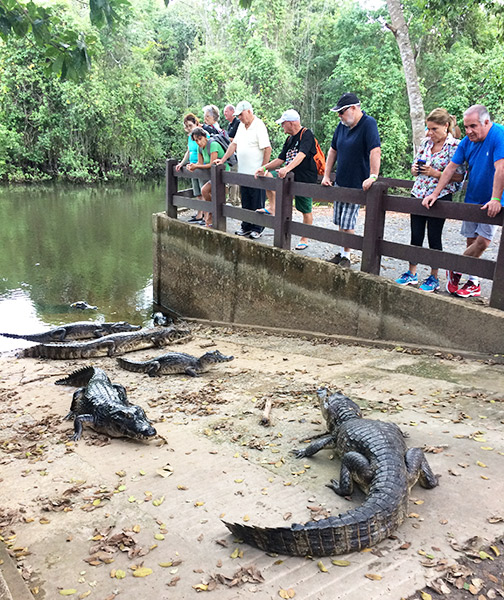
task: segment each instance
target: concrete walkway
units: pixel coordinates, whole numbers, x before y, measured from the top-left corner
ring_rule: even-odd
[[[86,428],[81,442],[68,442],[71,423],[61,420],[68,410],[73,389],[54,385],[55,379],[84,365],[80,362],[2,358],[0,382],[0,533],[35,598],[58,599],[63,591],[69,598],[187,600],[201,591],[222,599],[295,597],[305,600],[346,600],[407,598],[461,557],[455,546],[476,535],[483,545],[504,534],[504,524],[491,518],[502,514],[504,451],[504,366],[390,350],[368,348],[226,328],[194,327],[194,339],[175,349],[199,355],[212,347],[235,356],[235,361],[219,365],[198,379],[179,376],[153,378],[120,370],[112,357],[91,361],[127,388],[130,401],[143,405],[161,437],[146,444],[117,438],[110,441]],[[324,485],[339,472],[339,461],[331,460],[331,450],[323,451],[310,459],[296,460],[289,450],[302,446],[299,440],[324,429],[314,393],[320,384],[344,391],[364,409],[366,417],[396,422],[408,437],[408,446],[422,446],[441,484],[432,491],[415,486],[410,499],[411,513],[394,535],[369,551],[319,560],[270,555],[235,541],[220,519],[281,527],[344,511],[363,500],[358,492],[352,502],[338,497]],[[270,428],[259,425],[266,400],[273,400]],[[136,353],[130,358],[142,360],[160,353],[154,350]]]

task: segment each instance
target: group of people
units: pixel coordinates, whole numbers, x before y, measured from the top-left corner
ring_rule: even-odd
[[[503,204],[504,178],[504,126],[492,122],[485,105],[473,105],[465,111],[463,120],[466,136],[461,141],[455,118],[442,108],[432,110],[426,120],[426,136],[419,147],[410,169],[415,178],[412,194],[428,210],[437,200],[450,201],[468,176],[465,202],[478,205],[492,218],[499,213]],[[226,150],[217,142],[212,140],[213,135],[222,131],[218,122],[220,114],[218,108],[212,105],[204,108],[204,122],[201,126],[194,114],[188,114],[184,119],[184,128],[188,136],[188,150],[176,169],[186,165],[189,170],[210,169],[212,164],[225,164],[236,152],[238,172],[259,177],[285,177],[291,170],[296,182],[317,183],[317,145],[312,130],[302,126],[299,113],[293,109],[286,110],[277,121],[287,136],[279,157],[271,159],[272,150],[266,126],[254,113],[250,102],[243,100],[235,106],[227,105],[224,110],[229,144]],[[338,114],[340,121],[335,129],[327,157],[321,185],[369,190],[379,176],[381,157],[381,143],[376,120],[361,109],[360,101],[354,93],[345,93],[331,110]],[[426,230],[430,248],[441,250],[444,219],[411,214],[411,245],[422,246]],[[493,225],[463,221],[461,233],[468,241],[464,256],[480,257],[491,242],[495,229]],[[265,207],[266,193],[262,189],[240,186],[242,208],[275,214],[275,197],[273,192],[267,191],[269,205]],[[480,296],[481,289],[478,277],[470,274],[461,286],[462,274],[450,270],[447,274],[447,292],[461,297]],[[334,222],[341,232],[354,233],[359,204],[334,202]],[[295,205],[307,225],[313,222],[312,197],[295,196]],[[437,266],[432,266],[430,274],[418,287],[425,292],[435,292],[440,286]],[[408,270],[395,281],[401,285],[418,285],[417,265],[410,262]],[[237,235],[257,239],[262,235],[263,227],[243,221]],[[194,195],[208,201],[211,197],[211,183],[192,179]],[[350,248],[343,246],[330,261],[343,267],[350,267]],[[211,214],[199,213],[189,221],[211,226]],[[308,247],[308,238],[301,238],[295,249],[302,250]],[[336,164],[335,177],[332,182],[332,171]]]

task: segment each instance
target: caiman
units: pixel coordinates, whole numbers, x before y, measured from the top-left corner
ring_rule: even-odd
[[[117,359],[119,366],[129,371],[140,373],[147,373],[150,377],[172,374],[186,374],[193,377],[199,376],[199,374],[208,371],[213,364],[234,360],[234,356],[226,356],[217,350],[203,354],[200,358],[185,353],[171,352],[146,361],[132,361],[122,358]]]
[[[21,350],[18,356],[23,357],[58,359],[68,359],[87,358],[103,356],[114,356],[151,347],[162,347],[180,338],[190,334],[189,329],[172,326],[172,327],[143,329],[139,331],[111,334],[98,339],[81,342],[46,344],[41,344]]]
[[[129,403],[125,388],[119,384],[112,384],[109,378],[102,369],[89,366],[76,371],[65,378],[55,381],[56,385],[63,385],[82,386],[74,392],[70,410],[65,419],[74,419],[74,432],[72,439],[76,441],[81,438],[84,423],[89,424],[94,430],[112,437],[126,437],[136,439],[147,439],[155,436],[157,432],[148,419],[142,407]]]
[[[18,339],[22,339],[39,343],[61,342],[65,340],[77,340],[102,337],[114,333],[134,331],[141,329],[141,326],[132,325],[124,321],[112,323],[100,323],[83,321],[64,325],[36,334],[28,334],[0,333],[0,335],[10,338]]]
[[[298,458],[310,457],[324,448],[334,448],[341,461],[340,478],[327,485],[340,496],[351,496],[354,480],[368,496],[363,504],[342,514],[303,524],[293,524],[289,527],[264,528],[234,523],[224,523],[238,538],[267,552],[300,556],[323,556],[341,554],[364,549],[374,545],[388,537],[403,521],[408,512],[409,491],[417,481],[427,489],[434,488],[438,482],[420,448],[407,448],[401,430],[396,424],[363,418],[359,406],[341,393],[329,394],[328,389],[322,388],[318,392],[321,410],[327,424],[328,432],[320,436],[303,449],[294,451]]]

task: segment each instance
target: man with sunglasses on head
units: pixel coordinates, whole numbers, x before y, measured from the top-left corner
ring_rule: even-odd
[[[336,173],[335,186],[368,190],[378,178],[381,159],[381,144],[377,126],[375,119],[362,111],[359,100],[354,93],[345,93],[338,101],[337,105],[330,110],[338,113],[340,122],[336,128],[326,160],[326,167],[321,184],[327,186],[333,185],[329,176],[336,162]],[[334,202],[334,223],[339,227],[340,231],[353,234],[355,229],[359,205],[345,202]],[[328,261],[346,268],[350,267],[350,248],[341,247],[341,251]]]

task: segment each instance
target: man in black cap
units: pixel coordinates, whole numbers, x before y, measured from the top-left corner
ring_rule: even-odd
[[[321,185],[331,186],[330,174],[336,161],[336,186],[368,190],[376,180],[379,173],[381,157],[381,143],[375,119],[361,110],[360,101],[354,93],[346,93],[338,101],[337,105],[330,110],[338,113],[340,121],[334,133],[326,161],[326,167]],[[342,232],[354,233],[359,205],[341,202],[334,202],[334,222]],[[339,253],[328,261],[344,267],[350,267],[350,248],[342,247]]]

